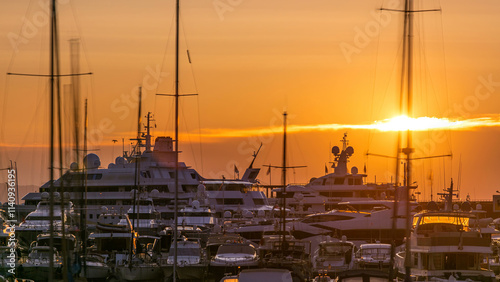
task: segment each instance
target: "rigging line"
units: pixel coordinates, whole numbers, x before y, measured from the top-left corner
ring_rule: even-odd
[[[170,27],[168,31],[168,36],[167,34],[164,50],[163,57],[161,61],[160,72],[164,69],[165,65],[165,63],[169,47],[171,40],[170,40],[172,32],[175,26],[175,11],[173,11],[173,15],[171,21]],[[154,93],[160,93],[159,89],[160,85],[160,81],[157,82],[156,88]],[[157,109],[157,104],[158,98],[156,94],[155,97],[154,109],[155,113]],[[171,86],[170,93],[174,93],[173,83]]]
[[[185,26],[182,16],[181,19],[181,23],[182,31],[184,36],[184,40],[186,47],[191,73],[191,77],[192,77],[195,90],[195,93],[199,93],[199,90],[197,81],[193,64],[192,65],[191,55],[189,52],[189,47],[188,43],[185,28],[186,24]],[[198,127],[199,145],[200,155],[201,169],[203,175],[203,148],[202,144],[201,123],[201,115],[199,97],[197,97],[197,101],[198,123]]]
[[[378,61],[380,42],[381,33],[379,32],[377,37],[377,41],[375,53],[375,64],[373,77],[372,90],[372,98],[370,114],[371,120],[374,120],[374,116],[373,114],[374,110],[373,108],[375,97],[375,93],[377,77]],[[367,147],[369,152],[371,142],[373,137],[371,131],[368,131],[368,143]],[[378,14],[378,22],[380,22],[380,18],[381,10]]]
[[[28,20],[28,13],[33,7],[33,0],[31,0],[29,3],[24,16],[24,20],[20,28],[19,27],[19,32],[15,35],[19,36],[22,34],[22,30],[23,30]],[[15,59],[16,55],[19,51],[18,46],[19,48],[19,44],[16,46],[10,46],[13,47],[11,58],[8,64],[7,71],[8,69],[8,71],[12,69],[13,63]]]
[[[442,51],[443,57],[442,55],[444,74],[444,79],[443,77],[444,83],[444,90],[446,98],[447,107],[450,108],[450,98],[448,88],[448,81],[447,76],[448,78],[447,70],[446,65],[447,67],[446,58],[445,39],[442,12],[440,12],[440,15],[439,20],[441,27],[441,37],[443,41],[442,46]],[[450,151],[453,151],[451,139],[451,128],[450,130],[449,128],[448,133],[450,137],[448,141],[449,145]],[[441,9],[441,5],[439,5],[440,7],[439,8]]]
[[[182,117],[184,121],[184,127],[186,132],[187,140],[191,149],[191,154],[192,154],[195,165],[197,166],[197,160],[196,155],[194,149],[193,143],[191,140],[191,134],[189,130],[188,123],[186,118],[185,113],[186,112],[183,106],[184,105],[180,105],[181,110],[180,112]],[[181,102],[179,102],[183,104],[185,103]]]
[[[37,117],[42,108],[43,107],[36,107],[35,111],[33,115],[30,123],[26,131],[28,132],[25,135],[23,140],[20,145],[20,148],[25,146],[26,145],[28,137],[30,131],[33,130],[33,133],[36,137],[36,131],[34,128],[35,122],[39,120]],[[21,153],[21,149],[19,149],[15,159],[17,159],[19,158]],[[40,101],[35,105],[40,105],[41,103],[41,101]],[[40,95],[39,98],[41,98]]]
[[[77,32],[79,41],[81,46],[83,50],[83,56],[84,60],[86,63],[89,70],[93,69],[91,65],[91,63],[87,56],[87,51],[86,42],[81,29],[81,26],[77,11],[78,11],[75,6],[74,3],[76,1],[70,1],[70,5],[72,10],[74,22],[75,22]]]

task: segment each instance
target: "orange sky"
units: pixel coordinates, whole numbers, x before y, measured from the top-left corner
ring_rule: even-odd
[[[260,143],[265,143],[256,165],[280,164],[281,132],[271,136],[265,132],[281,125],[281,111],[289,111],[289,124],[303,127],[328,124],[347,125],[367,125],[399,115],[398,89],[400,65],[401,14],[385,12],[381,15],[377,8],[395,6],[401,1],[375,1],[359,3],[336,1],[184,0],[181,4],[181,91],[200,95],[183,98],[181,104],[181,158],[208,177],[232,176],[232,165],[237,164],[241,172],[248,163],[249,157]],[[89,98],[89,113],[93,144],[105,167],[121,150],[121,144],[111,145],[112,139],[133,138],[129,133],[136,130],[137,107],[135,101],[136,88],[142,83],[145,95],[143,112],[154,111],[157,125],[155,136],[171,132],[173,123],[173,103],[171,98],[155,97],[154,93],[173,93],[174,1],[76,1],[60,0],[61,70],[69,72],[68,39],[78,37],[83,41],[81,71],[94,73],[93,77],[81,77],[82,95]],[[415,73],[415,115],[462,120],[497,116],[500,100],[500,35],[500,4],[493,0],[476,2],[464,1],[425,1],[425,7],[417,1],[416,7],[428,9],[441,7],[443,11],[416,15],[416,30]],[[461,198],[469,193],[472,198],[489,199],[498,188],[496,173],[500,167],[499,128],[494,126],[453,130],[422,132],[415,134],[416,156],[454,154],[453,158],[418,161],[414,172],[423,194],[430,198],[430,183],[428,176],[432,170],[434,194],[453,178],[457,181],[461,161]],[[2,119],[0,162],[4,168],[10,159],[18,161],[22,184],[41,184],[48,180],[47,151],[44,147],[48,140],[47,80],[1,75]],[[356,151],[351,164],[362,168],[366,162],[370,181],[388,181],[393,173],[394,161],[365,156],[366,152],[394,155],[396,133],[345,128],[320,131],[309,130],[290,133],[290,164],[309,166],[290,174],[289,182],[307,182],[309,178],[324,174],[324,164],[330,161],[329,146],[338,145],[345,130]],[[48,73],[49,32],[43,1],[3,1],[0,22],[0,65],[2,72]],[[225,137],[226,130],[248,133],[245,137]],[[264,172],[259,176],[264,183],[270,181]],[[274,182],[280,180],[277,170],[272,176]],[[192,63],[187,60],[186,45],[189,50]]]

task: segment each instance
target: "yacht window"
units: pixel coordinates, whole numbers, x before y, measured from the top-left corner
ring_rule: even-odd
[[[345,178],[341,177],[337,177],[336,179],[335,177],[334,184],[335,185],[340,185],[344,184],[345,180]]]
[[[89,214],[89,219],[93,219],[93,214]]]
[[[360,179],[354,179],[355,183],[354,181],[354,185],[362,185],[363,183],[362,184],[362,179],[358,178]]]
[[[170,179],[171,178],[175,178],[175,172],[169,172]]]
[[[354,179],[350,178],[348,178],[348,185],[353,185],[354,183]]]
[[[326,184],[326,180],[328,179],[324,178],[326,179],[323,179],[322,185],[324,186]]]
[[[195,173],[191,173],[191,175],[192,179],[196,179],[196,174]]]
[[[243,205],[243,199],[239,198],[227,198],[223,199],[219,198],[218,200],[217,198],[217,204],[220,205]]]
[[[253,200],[255,205],[265,205],[265,203],[264,199],[257,198],[259,199],[254,198]]]
[[[324,214],[322,215],[316,215],[305,218],[302,222],[305,223],[315,223],[332,221],[345,220],[351,219],[352,217],[340,215]]]

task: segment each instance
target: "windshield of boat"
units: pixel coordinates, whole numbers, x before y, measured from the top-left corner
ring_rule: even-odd
[[[366,249],[362,249],[361,252],[362,255],[379,255],[383,254],[384,255],[390,254],[390,249],[388,248],[370,248]]]
[[[352,246],[350,245],[340,245],[334,244],[336,245],[325,245],[321,246],[320,251],[320,253],[321,255],[342,254],[352,249]]]
[[[418,230],[421,232],[429,231],[440,232],[454,232],[463,230],[464,231],[469,231],[469,223],[470,217],[462,216],[458,215],[426,215],[419,217],[415,217],[413,224],[414,228],[418,223]]]
[[[31,252],[28,256],[28,258],[32,260],[37,259],[46,259],[50,258],[49,250],[39,250]],[[55,257],[55,254],[54,255]]]
[[[220,246],[217,252],[217,254],[237,254],[235,253],[242,254],[248,254],[253,255],[255,254],[255,250],[253,247],[245,245],[223,245],[221,246]]]

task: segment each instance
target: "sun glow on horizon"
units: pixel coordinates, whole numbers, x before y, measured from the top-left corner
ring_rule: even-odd
[[[467,122],[465,121],[452,121],[447,118],[428,117],[424,117],[412,118],[405,115],[402,115],[381,121],[377,121],[372,125],[372,129],[383,131],[423,131],[427,130],[440,129],[459,128]]]
[[[387,119],[376,121],[370,124],[327,124],[301,125],[289,124],[287,127],[287,133],[300,133],[317,132],[341,130],[375,130],[383,132],[412,131],[443,130],[452,130],[456,131],[475,130],[482,128],[500,127],[500,113],[467,119],[455,119],[431,117],[423,117],[413,118],[402,115]],[[190,142],[191,136],[196,135],[203,138],[203,142],[211,143],[224,138],[244,138],[254,136],[265,136],[277,134],[282,134],[283,130],[282,126],[269,126],[271,127],[251,128],[207,128],[201,129],[201,132],[181,132],[180,136],[181,142]],[[0,148],[25,148],[29,147],[38,148],[43,148],[49,145],[43,143],[27,144],[0,143]],[[136,132],[117,132],[112,136],[106,139],[111,140],[124,136],[134,136]],[[115,146],[111,141],[107,142],[94,143],[89,140],[92,146]],[[160,132],[156,131],[152,136],[172,136],[174,132]],[[65,146],[74,146],[74,144],[66,144]]]

